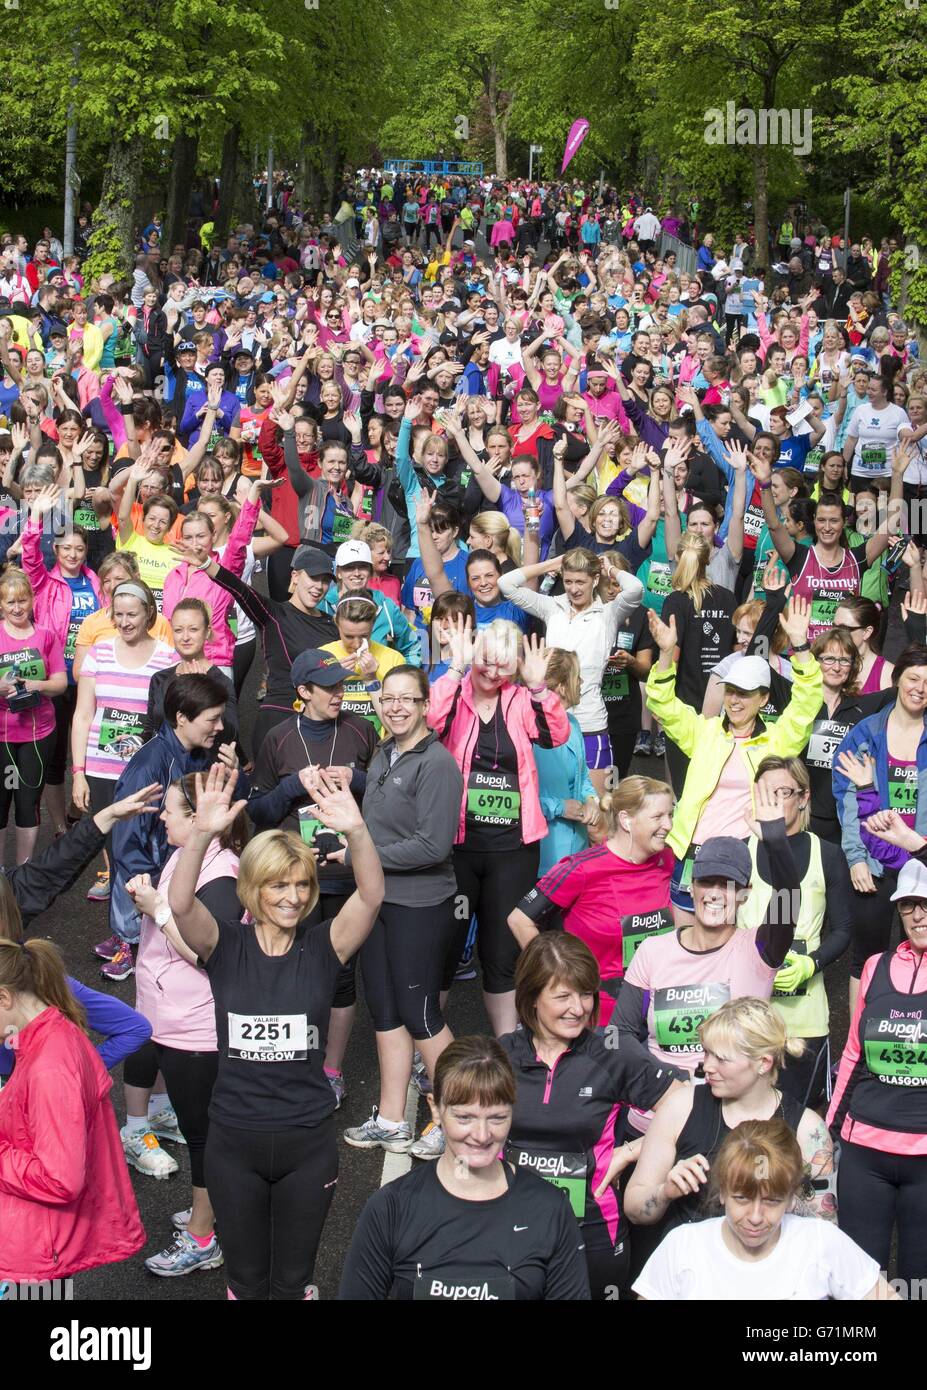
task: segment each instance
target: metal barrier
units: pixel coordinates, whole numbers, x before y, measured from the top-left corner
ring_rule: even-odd
[[[403,160],[387,159],[383,165],[384,171],[396,174],[422,173],[426,175],[470,175],[482,178],[484,170],[484,163],[480,161]]]
[[[682,242],[676,237],[661,231],[658,250],[658,257],[663,258],[670,252],[674,252],[676,256],[676,268],[677,272],[681,271],[691,275],[695,273],[697,268],[697,253],[696,249]]]

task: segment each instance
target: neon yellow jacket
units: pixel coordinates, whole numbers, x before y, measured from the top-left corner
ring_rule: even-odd
[[[707,718],[675,696],[676,665],[663,670],[654,664],[647,681],[646,692],[647,705],[666,733],[690,759],[682,795],[675,808],[672,829],[666,841],[678,858],[682,858],[688,849],[703,809],[717,787],[723,768],[734,747],[734,738],[728,731],[725,716]],[[806,745],[815,718],[819,715],[823,698],[821,669],[816,659],[804,652],[792,660],[793,683],[791,700],[777,722],[763,727],[753,738],[737,742],[740,751],[753,772],[765,756],[797,756]]]

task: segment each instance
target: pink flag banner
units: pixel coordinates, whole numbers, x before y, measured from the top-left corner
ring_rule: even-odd
[[[568,165],[581,146],[589,130],[589,121],[584,118],[579,118],[573,123],[566,143],[561,170],[562,175]]]

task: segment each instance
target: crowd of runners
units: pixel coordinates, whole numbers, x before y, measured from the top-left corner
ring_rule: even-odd
[[[92,213],[80,215],[72,256],[53,235],[0,237],[0,757],[2,826],[14,830],[0,894],[0,1281],[42,1282],[137,1256],[145,1240],[132,1183],[178,1172],[172,1146],[187,1144],[192,1187],[166,1248],[144,1261],[153,1277],[224,1268],[230,1300],[312,1299],[315,1262],[351,1147],[412,1155],[412,1169],[371,1196],[338,1262],[343,1300],[879,1299],[927,1275],[927,698],[927,373],[888,289],[895,243],[845,242],[791,209],[761,247],[748,227],[726,244],[700,225],[697,205],[676,211],[594,186],[355,171],[340,190],[335,225],[322,225],[282,178],[255,220],[221,240],[207,215],[179,246],[164,245],[159,217],[140,229],[132,276],[84,276]],[[93,864],[102,938],[76,979],[42,932],[42,913]],[[348,1046],[359,1006],[373,1020],[379,1077],[351,1075]],[[483,1033],[454,1036],[454,989],[480,974]],[[831,1037],[832,966],[849,963],[849,1029],[842,1052]],[[361,1081],[377,1096],[368,1120],[343,1128],[337,1110]],[[410,1085],[426,1097],[430,1120],[416,1135],[406,1118]],[[121,1062],[125,1125],[117,1126],[109,1072]],[[111,991],[134,975],[134,1010]]]

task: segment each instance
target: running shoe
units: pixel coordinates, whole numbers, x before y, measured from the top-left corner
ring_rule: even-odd
[[[639,756],[648,757],[652,755],[653,749],[651,732],[642,729],[638,734],[633,752],[633,756]]]
[[[326,1072],[325,1074],[335,1096],[336,1102],[336,1109],[340,1109],[343,1102],[346,1096],[346,1084],[342,1073],[332,1074]]]
[[[176,1113],[172,1106],[168,1105],[155,1115],[149,1114],[149,1132],[153,1133],[159,1140],[165,1140],[186,1145],[187,1141],[180,1131]]]
[[[475,979],[477,974],[476,967],[472,960],[472,952],[464,955],[459,962],[454,975],[454,982],[463,982]]]
[[[106,963],[101,968],[101,973],[104,978],[113,981],[121,981],[134,974],[135,970],[134,960],[131,945],[121,942],[118,952]]]
[[[186,1229],[192,1217],[192,1208],[173,1213],[171,1218],[174,1228],[180,1230]]]
[[[441,1126],[432,1122],[424,1128],[420,1137],[411,1147],[409,1151],[414,1157],[424,1160],[435,1160],[443,1154],[445,1149],[445,1140]]]
[[[665,756],[666,748],[666,743],[665,736],[661,730],[654,735],[653,742],[653,756],[657,758],[661,759]]]
[[[99,870],[96,876],[96,880],[89,890],[86,896],[88,901],[97,902],[109,901],[111,892],[109,871]]]
[[[123,944],[122,940],[115,933],[108,938],[92,948],[94,954],[99,958],[106,961],[111,961],[119,952]]]
[[[376,1108],[369,1118],[361,1126],[345,1129],[343,1136],[346,1143],[355,1148],[368,1149],[379,1147],[388,1152],[407,1153],[411,1147],[413,1138],[410,1126],[404,1121],[396,1128],[387,1129],[378,1123]]]
[[[136,1132],[129,1136],[123,1128],[121,1135],[125,1157],[128,1164],[144,1174],[159,1180],[168,1178],[179,1169],[175,1159],[162,1149],[156,1136],[149,1131]]]
[[[424,1097],[432,1093],[432,1084],[427,1072],[426,1064],[416,1052],[411,1075],[411,1081],[420,1095]]]
[[[179,1277],[198,1270],[210,1270],[223,1265],[224,1257],[214,1232],[208,1246],[200,1246],[196,1240],[184,1230],[177,1230],[172,1244],[158,1254],[145,1260],[145,1267],[153,1274],[163,1277]]]

